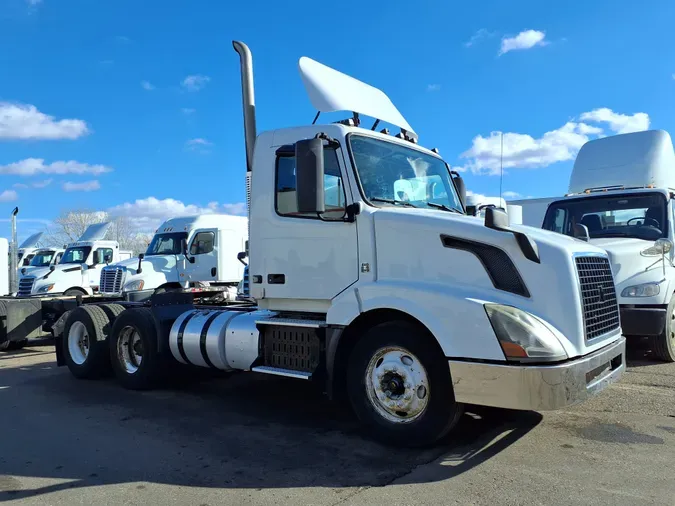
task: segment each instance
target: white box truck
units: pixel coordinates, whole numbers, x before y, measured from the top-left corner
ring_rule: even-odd
[[[675,155],[670,135],[661,129],[607,137],[587,142],[581,149],[574,163],[567,195],[550,202],[540,224],[543,228],[570,236],[583,237],[591,244],[607,251],[617,288],[623,334],[630,337],[649,337],[652,342],[652,350],[659,359],[675,362],[675,272],[673,243],[675,239]],[[525,216],[533,212],[535,217],[542,217],[536,201],[531,208],[527,201],[520,201]]]
[[[621,335],[612,275],[606,252],[583,241],[534,228],[508,225],[505,213],[488,208],[484,221],[464,215],[464,183],[435,152],[419,145],[417,135],[385,93],[303,56],[298,65],[312,105],[321,113],[347,110],[350,117],[336,122],[256,132],[251,52],[243,42],[233,42],[241,60],[249,204],[249,287],[256,304],[201,305],[191,293],[171,292],[155,295],[143,303],[85,304],[66,313],[55,327],[57,364],[67,366],[75,377],[88,378],[112,370],[125,388],[144,389],[156,385],[172,361],[227,371],[251,371],[318,382],[331,398],[348,398],[358,418],[374,437],[401,446],[429,445],[454,428],[466,404],[537,410],[557,409],[585,400],[620,378],[625,368],[625,340]],[[398,194],[402,179],[429,189],[404,201]],[[375,129],[381,120],[401,130],[395,136]],[[364,115],[373,118],[374,124],[361,127]]]
[[[220,288],[227,295],[230,291],[233,299],[236,295],[236,289],[243,276],[244,264],[237,260],[238,254],[245,250],[248,226],[246,217],[216,214],[178,217],[169,219],[158,228],[146,252],[137,259],[129,259],[106,266],[101,271],[99,292],[104,295],[123,295],[126,291],[150,295],[159,291],[197,287]]]
[[[72,243],[68,244],[58,264],[47,267],[40,267],[26,272],[20,276],[17,296],[21,297],[41,295],[90,295],[98,292],[101,270],[107,264],[130,258],[132,254],[130,251],[121,251],[117,241],[103,240],[111,223],[109,222],[90,225],[78,240]]]

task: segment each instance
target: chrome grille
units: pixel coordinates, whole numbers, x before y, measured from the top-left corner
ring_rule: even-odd
[[[31,295],[35,279],[35,277],[22,277],[19,281],[18,296],[27,296]]]
[[[125,273],[125,269],[118,267],[104,267],[101,272],[99,288],[99,293],[120,293],[122,290],[122,285]]]
[[[580,282],[586,339],[590,340],[614,330],[620,327],[619,310],[614,281],[608,259],[604,257],[588,256],[576,257],[576,265]]]

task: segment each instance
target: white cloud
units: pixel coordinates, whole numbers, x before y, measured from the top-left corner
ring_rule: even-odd
[[[246,211],[246,203],[220,204],[216,202],[211,202],[204,206],[183,203],[182,201],[169,198],[165,199],[158,199],[154,197],[147,198],[121,204],[108,209],[111,216],[125,216],[131,218],[140,231],[154,231],[161,223],[167,219],[178,216],[221,213],[222,214],[245,215]]]
[[[195,92],[203,89],[210,80],[209,76],[199,75],[189,75],[182,81],[181,86],[187,90],[191,92]]]
[[[514,37],[506,37],[502,38],[500,51],[498,55],[502,55],[508,52],[516,50],[523,50],[530,49],[536,46],[543,46],[549,44],[545,39],[545,32],[534,30],[527,30],[521,32]]]
[[[60,175],[69,174],[87,174],[98,175],[114,170],[111,168],[100,164],[92,165],[75,161],[56,161],[49,164],[45,164],[44,159],[29,158],[17,162],[6,165],[0,165],[0,174],[5,175],[31,176],[39,174],[56,174]]]
[[[640,112],[629,115],[616,113],[608,108],[599,108],[592,111],[583,113],[580,117],[582,121],[588,121],[600,123],[607,123],[609,128],[615,133],[620,134],[646,130],[649,128],[650,120],[648,114]]]
[[[41,112],[33,105],[5,102],[0,102],[0,139],[76,139],[88,133],[89,129],[87,125],[83,120],[75,119],[65,119],[57,120],[52,116],[47,115]]]
[[[42,3],[43,0],[26,0],[27,4],[31,6],[36,6]]]
[[[144,80],[140,82],[142,88],[147,91],[151,91],[155,89],[155,85],[154,87],[149,81]]]
[[[116,41],[122,44],[128,44],[132,42],[132,41],[129,37],[121,35],[117,36],[115,38]]]
[[[516,199],[522,196],[521,195],[521,194],[517,192],[513,191],[505,191],[502,193],[502,197],[505,199]]]
[[[186,149],[204,154],[209,152],[209,148],[214,144],[206,139],[200,138],[195,138],[187,141],[185,145]]]
[[[182,108],[181,110],[183,114],[188,115],[194,114],[197,111],[193,108]]]
[[[0,193],[0,202],[7,202],[14,201],[18,199],[18,195],[16,191],[14,190],[5,190]]]
[[[613,133],[623,133],[648,129],[650,120],[646,113],[637,113],[630,115],[616,113],[606,108],[580,114],[581,121],[572,119],[559,128],[545,133],[539,138],[526,134],[507,132],[503,133],[503,169],[516,168],[537,168],[574,159],[582,145],[592,139],[604,135],[603,128],[582,122],[585,121],[607,123]],[[477,174],[495,175],[500,173],[501,143],[501,132],[492,132],[486,137],[479,135],[473,138],[471,148],[459,156],[468,160],[464,167]],[[455,171],[460,167],[453,167]]]
[[[44,188],[50,185],[53,181],[53,179],[45,179],[47,180],[39,181],[35,182],[30,185],[22,183],[17,183],[13,184],[13,187],[19,189],[26,189],[30,187],[37,188]]]
[[[481,40],[496,35],[496,32],[491,32],[484,28],[482,28],[472,35],[472,36],[468,41],[463,44],[467,48],[472,46]]]
[[[427,91],[432,92],[438,91],[441,89],[441,85],[439,84],[431,84],[427,85]]]
[[[67,192],[79,192],[77,191],[86,192],[98,190],[101,188],[100,184],[98,180],[92,180],[79,183],[71,182],[66,182],[62,185],[62,189]]]

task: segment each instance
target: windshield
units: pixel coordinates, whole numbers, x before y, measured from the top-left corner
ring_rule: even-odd
[[[81,264],[85,262],[88,257],[91,250],[91,246],[84,246],[80,247],[67,248],[59,264]]]
[[[360,180],[366,199],[379,205],[388,205],[381,200],[392,201],[390,205],[403,205],[422,208],[445,206],[463,213],[462,207],[446,164],[441,159],[414,149],[405,147],[394,143],[358,135],[349,136],[351,149]]]
[[[584,225],[588,228],[590,238],[617,237],[628,237],[647,240],[655,240],[666,236],[667,232],[666,205],[666,198],[660,193],[626,195],[607,197],[591,197],[579,199],[572,199],[554,202],[549,206],[542,228],[573,236],[574,223]]]
[[[183,244],[187,237],[187,233],[183,232],[178,233],[172,233],[156,234],[153,238],[146,251],[145,256],[162,255],[175,255],[183,253]]]
[[[41,267],[49,266],[54,256],[55,251],[44,251],[43,252],[39,252],[31,259],[30,266]]]

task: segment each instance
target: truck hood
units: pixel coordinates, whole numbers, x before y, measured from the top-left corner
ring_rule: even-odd
[[[513,233],[491,229],[485,226],[483,220],[438,210],[412,209],[387,207],[378,209],[374,214],[377,262],[376,279],[395,284],[399,282],[418,283],[456,294],[464,299],[514,306],[531,313],[549,324],[565,337],[566,342],[562,343],[570,357],[581,355],[605,345],[617,336],[607,336],[588,343],[585,338],[585,324],[576,256],[590,256],[607,258],[607,253],[592,244],[553,232],[515,224],[511,229],[525,234],[536,244],[540,261],[536,262],[526,257]],[[524,285],[525,293],[512,287]],[[501,278],[501,282],[495,282],[495,274]]]
[[[147,271],[162,271],[168,269],[174,268],[176,264],[176,260],[174,255],[152,255],[154,256],[145,257],[141,262],[141,267],[142,269],[141,276]],[[138,257],[111,264],[111,267],[123,267],[126,271],[128,276],[133,276],[137,274],[139,263]]]
[[[54,271],[46,278],[49,280],[55,277],[72,274],[70,273],[75,272],[80,272],[80,268],[79,264],[59,264],[54,266]],[[51,271],[49,267],[34,267],[26,271],[26,276],[31,276],[36,278],[36,280],[40,280]]]
[[[650,268],[662,272],[661,262],[655,262],[660,258],[652,256],[646,256],[640,255],[642,251],[654,245],[654,241],[631,238],[599,238],[595,239],[591,239],[590,243],[605,250],[608,254],[617,286],[622,284],[632,278],[637,274],[641,274]]]

